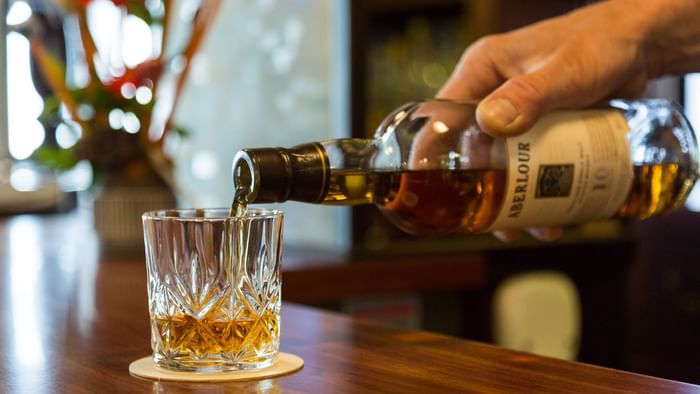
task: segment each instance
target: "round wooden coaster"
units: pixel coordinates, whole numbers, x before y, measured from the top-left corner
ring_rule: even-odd
[[[179,381],[202,382],[216,382],[246,380],[254,380],[273,377],[292,373],[302,368],[304,363],[300,357],[288,353],[280,352],[277,359],[276,363],[269,367],[263,369],[252,371],[241,371],[225,372],[205,373],[183,372],[167,370],[156,365],[153,361],[151,356],[145,357],[132,362],[129,366],[129,372],[133,375],[145,378],[159,380]]]

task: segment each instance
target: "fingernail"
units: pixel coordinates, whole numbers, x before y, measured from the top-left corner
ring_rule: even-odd
[[[494,231],[493,234],[496,238],[505,243],[508,243],[513,242],[519,239],[521,235],[522,235],[520,231],[514,230],[502,230],[498,231]]]
[[[535,228],[529,229],[530,234],[536,238],[542,241],[552,242],[557,240],[561,238],[563,234],[563,229],[559,227],[548,227],[544,228]]]
[[[485,115],[494,123],[500,127],[505,127],[512,123],[519,116],[519,112],[511,102],[505,99],[497,98],[482,103],[479,107],[479,110]]]

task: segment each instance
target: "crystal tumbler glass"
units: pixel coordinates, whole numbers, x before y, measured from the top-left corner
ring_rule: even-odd
[[[148,281],[148,293],[153,359],[156,364],[167,369],[183,371],[208,372],[259,369],[272,365],[278,354],[281,293],[280,262],[283,215],[280,211],[267,209],[249,209],[245,216],[231,217],[227,209],[187,209],[144,212],[143,220]]]

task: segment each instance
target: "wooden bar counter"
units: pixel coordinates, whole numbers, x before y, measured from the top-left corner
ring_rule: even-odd
[[[2,323],[0,327],[0,392],[35,393],[188,392],[217,393],[232,392],[297,393],[526,392],[562,392],[575,393],[640,392],[681,393],[700,392],[698,386],[583,364],[551,359],[430,333],[395,329],[285,302],[282,315],[282,350],[303,357],[306,366],[299,372],[278,378],[235,383],[183,383],[151,381],[129,376],[129,363],[150,353],[144,258],[121,261],[99,258],[96,238],[89,222],[64,215],[18,216],[5,219],[0,226],[2,266],[0,301]]]

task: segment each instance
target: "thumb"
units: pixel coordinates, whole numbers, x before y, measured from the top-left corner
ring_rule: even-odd
[[[556,73],[545,78],[540,72],[521,75],[511,78],[480,102],[477,108],[477,120],[479,124],[487,133],[497,136],[509,136],[523,133],[530,129],[540,116],[545,112],[552,109],[558,104],[562,104],[562,94],[560,86],[567,86],[565,81],[556,81]]]
[[[557,54],[530,72],[512,77],[482,100],[477,108],[477,122],[487,133],[498,136],[507,136],[520,134],[529,130],[543,113],[554,109],[583,107],[594,103],[612,92],[612,87],[619,85],[621,80],[635,79],[612,66],[603,67],[590,64],[590,61],[583,62],[570,60],[581,58],[581,54],[571,49]],[[631,84],[643,86],[643,80],[627,82]]]

